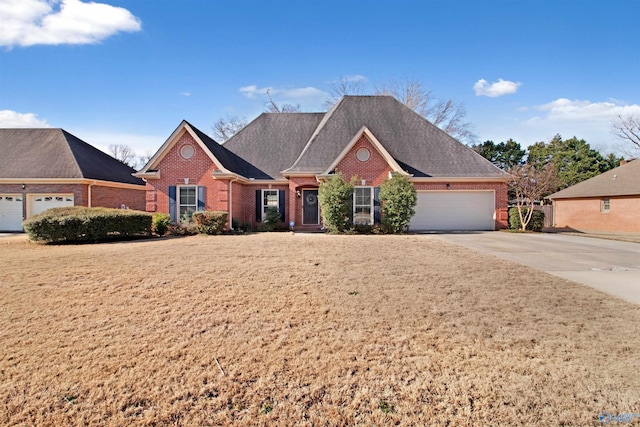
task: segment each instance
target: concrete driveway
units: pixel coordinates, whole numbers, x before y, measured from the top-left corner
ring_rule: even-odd
[[[474,232],[476,233],[453,233],[435,235],[440,239],[478,251],[534,268],[560,277],[584,284],[634,303],[640,305],[640,244],[634,243],[585,237],[554,234],[538,233]]]

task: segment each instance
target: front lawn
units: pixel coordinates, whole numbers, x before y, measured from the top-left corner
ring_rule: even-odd
[[[175,425],[433,425],[599,425],[598,414],[640,413],[640,307],[577,284],[440,241],[432,236],[342,236],[277,233],[240,236],[199,236],[79,246],[45,246],[18,240],[0,241],[0,425],[79,425],[114,426]]]

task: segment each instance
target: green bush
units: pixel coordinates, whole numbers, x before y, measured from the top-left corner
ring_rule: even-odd
[[[414,186],[407,176],[398,174],[394,174],[390,179],[384,180],[380,187],[379,197],[381,202],[382,222],[387,226],[395,233],[401,233],[407,228],[411,219],[415,213],[415,208],[417,201],[417,194]]]
[[[199,233],[211,235],[223,233],[226,229],[228,213],[225,211],[197,211],[199,212],[194,212],[192,217]]]
[[[338,173],[319,185],[318,201],[321,209],[323,222],[328,231],[334,233],[343,232],[351,227],[351,221],[352,197],[354,189],[353,184],[346,182],[342,174]]]
[[[49,242],[71,242],[94,241],[123,238],[134,236],[150,235],[152,228],[152,218],[150,214],[140,211],[105,208],[90,208],[77,206],[77,207],[54,208],[32,217],[23,222],[24,228],[31,240]]]
[[[265,220],[259,224],[258,229],[260,231],[265,231],[270,232],[275,230],[279,227],[280,221],[280,213],[278,209],[274,207],[268,207],[265,213]]]
[[[169,226],[171,223],[171,219],[170,215],[163,213],[157,213],[153,215],[153,231],[157,234],[161,236],[167,233]]]
[[[539,232],[543,229],[545,216],[544,212],[534,209],[530,222],[527,225],[526,230],[534,231]],[[509,210],[509,228],[511,229],[518,230],[522,228],[518,211],[518,207],[510,207]],[[529,209],[523,208],[523,217],[527,214],[528,210]]]

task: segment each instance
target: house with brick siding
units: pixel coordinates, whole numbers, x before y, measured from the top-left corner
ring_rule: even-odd
[[[625,232],[631,232],[640,233],[640,160],[624,162],[618,167],[567,188],[548,196],[553,202],[554,227],[582,230]]]
[[[193,212],[200,210],[229,212],[229,227],[234,222],[256,226],[264,219],[268,207],[278,208],[282,221],[295,230],[320,230],[323,224],[317,198],[320,182],[339,172],[348,180],[356,179],[353,201],[353,222],[372,224],[380,221],[380,203],[378,199],[378,186],[393,174],[407,175],[417,188],[418,202],[410,226],[411,230],[493,230],[507,227],[507,175],[488,161],[390,96],[345,96],[326,113],[263,113],[223,144],[218,143],[186,121],[180,124],[140,172],[133,175],[146,181],[146,211],[170,213],[174,223],[189,218]]]
[[[145,209],[145,183],[142,179],[132,176],[135,170],[62,129],[43,128],[41,129],[0,129],[0,231],[22,231],[22,220],[54,207],[78,206]]]

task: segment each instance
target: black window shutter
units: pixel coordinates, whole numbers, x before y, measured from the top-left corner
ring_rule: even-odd
[[[374,200],[373,198],[374,204],[374,224],[378,224],[381,223],[381,207],[379,197],[379,187],[374,187]]]
[[[204,211],[205,209],[205,187],[203,186],[198,186],[197,189],[197,198],[198,196],[197,203],[197,210],[200,211]]]
[[[355,188],[354,191],[348,201],[349,211],[348,216],[349,214],[349,223],[353,224],[354,220],[354,204],[355,192]]]
[[[256,219],[257,223],[262,221],[262,191],[260,190],[256,190],[255,193],[255,197],[256,205],[255,209]]]
[[[280,217],[280,221],[283,222],[285,221],[285,191],[283,190],[279,190],[278,195],[279,205],[278,210],[279,208]]]
[[[172,223],[177,223],[176,201],[176,186],[169,186],[168,190],[169,200],[169,214],[171,218]]]

